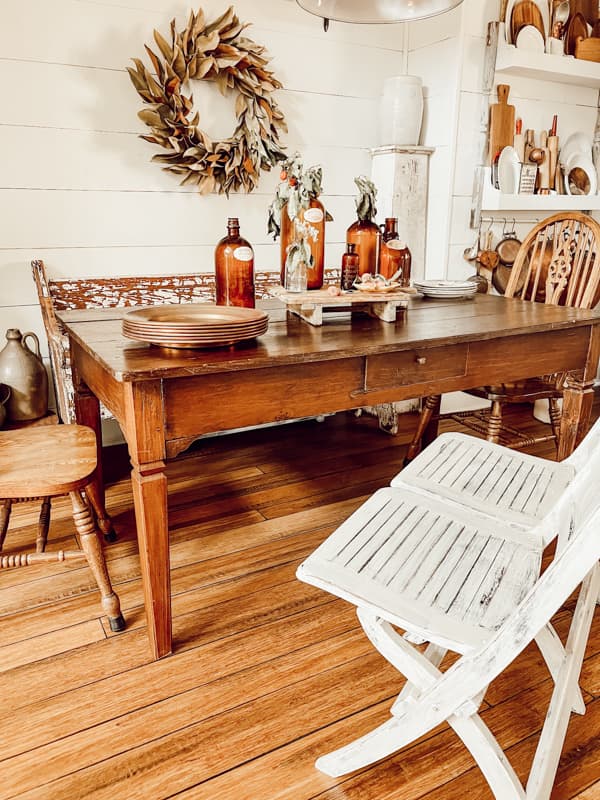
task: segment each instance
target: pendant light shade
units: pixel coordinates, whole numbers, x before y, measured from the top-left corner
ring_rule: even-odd
[[[308,12],[328,20],[333,20],[341,22],[370,24],[385,23],[396,23],[425,18],[446,12],[459,5],[463,0],[374,0],[374,2],[365,2],[365,0],[297,0],[298,5]]]

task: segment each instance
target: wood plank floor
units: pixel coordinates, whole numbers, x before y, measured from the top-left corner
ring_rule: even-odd
[[[294,579],[296,565],[369,495],[399,472],[412,420],[404,420],[402,433],[395,439],[377,431],[374,419],[341,416],[212,439],[170,466],[170,514],[175,655],[155,664],[149,660],[129,481],[123,451],[114,447],[109,456],[108,506],[121,537],[106,552],[127,621],[127,631],[116,636],[109,631],[87,568],[77,564],[9,570],[0,575],[1,765],[0,798],[71,800],[75,798],[217,800],[417,800],[481,800],[492,797],[474,762],[447,726],[392,758],[344,779],[330,779],[314,770],[314,757],[358,736],[386,718],[403,679],[367,644],[351,607]],[[523,777],[532,757],[552,684],[537,651],[531,647],[489,690],[482,715]],[[554,800],[600,799],[600,621],[598,613],[581,677],[588,714],[572,718],[553,796]],[[16,507],[5,549],[8,553],[35,540],[35,506]],[[51,530],[51,549],[75,544],[66,503],[55,502]],[[557,629],[564,635],[574,608],[570,602],[556,617]],[[539,426],[520,410],[513,422]],[[553,456],[552,444],[537,447],[538,454]]]

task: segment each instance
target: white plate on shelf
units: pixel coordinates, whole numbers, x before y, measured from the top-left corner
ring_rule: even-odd
[[[544,39],[538,29],[533,26],[524,26],[519,32],[516,39],[516,47],[521,50],[543,53],[545,50],[545,46]]]
[[[502,151],[498,160],[498,183],[501,193],[510,195],[518,193],[519,189],[521,165],[517,152],[513,147],[507,146]]]
[[[592,157],[592,143],[590,137],[582,132],[576,132],[568,137],[562,145],[560,151],[560,162],[566,165],[573,155],[584,156]]]
[[[544,25],[544,41],[548,37],[550,30],[550,14],[547,0],[534,0],[535,4],[539,7]],[[506,12],[505,21],[506,39],[508,44],[516,44],[512,41],[511,32],[511,25],[510,25],[513,8],[521,0],[509,0]]]

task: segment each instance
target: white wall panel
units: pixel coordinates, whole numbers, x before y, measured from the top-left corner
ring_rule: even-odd
[[[0,178],[0,188],[57,189],[90,191],[155,192],[179,192],[196,194],[194,187],[180,187],[178,177],[163,171],[158,164],[149,164],[152,153],[159,152],[159,148],[141,140],[134,134],[0,125],[0,153],[23,152],[27,154],[24,158],[6,159]],[[295,144],[286,139],[288,152],[301,147],[306,164],[322,163],[327,165],[323,188],[330,194],[352,194],[355,190],[353,175],[370,173],[370,150],[365,147],[315,146]],[[265,172],[253,197],[262,197],[265,205],[270,201],[279,178],[279,170],[273,169],[271,173]],[[202,199],[205,205],[210,204],[212,197]]]

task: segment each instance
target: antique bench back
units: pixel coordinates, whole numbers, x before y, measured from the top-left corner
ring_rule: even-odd
[[[64,422],[75,422],[75,417],[68,337],[56,315],[58,311],[93,308],[111,308],[170,303],[215,302],[215,278],[213,273],[189,273],[170,275],[89,278],[52,280],[48,279],[43,260],[33,260],[32,268],[48,342],[59,415]],[[281,284],[279,272],[258,270],[255,274],[256,297],[263,300],[269,297],[269,287]],[[339,282],[339,269],[326,270],[325,282]],[[104,409],[103,416],[109,416]]]

